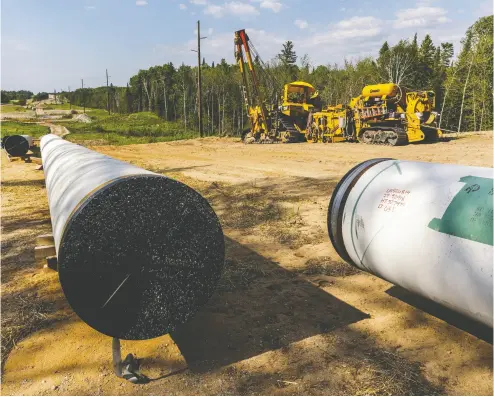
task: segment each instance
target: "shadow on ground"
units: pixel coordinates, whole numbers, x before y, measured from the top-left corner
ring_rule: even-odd
[[[493,332],[492,328],[477,322],[448,308],[428,299],[415,294],[399,286],[393,286],[386,291],[387,294],[406,303],[454,326],[470,334],[491,344],[493,343]]]
[[[226,269],[217,292],[211,302],[191,321],[178,329],[172,336],[187,360],[189,367],[195,371],[205,371],[246,359],[270,350],[285,347],[291,343],[359,321],[369,316],[314,286],[251,250],[232,240],[227,238],[227,252]]]

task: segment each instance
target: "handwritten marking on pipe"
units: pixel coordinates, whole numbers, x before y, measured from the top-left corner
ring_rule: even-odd
[[[399,166],[399,161],[395,160],[389,165],[380,171],[375,175],[372,178],[363,188],[357,198],[353,207],[352,212],[351,218],[350,225],[354,225],[354,222],[356,211],[357,206],[362,196],[368,187],[377,177],[390,168],[394,166],[397,168],[399,173],[401,174],[401,170]],[[354,240],[354,234],[350,233],[352,244],[354,251],[358,258],[362,267],[364,267],[370,272],[372,271],[368,267],[364,265],[363,261],[363,257],[360,257],[356,247],[356,244]]]
[[[406,206],[406,200],[411,191],[403,189],[390,188],[386,190],[377,208],[385,212],[394,212],[398,208]]]
[[[428,227],[439,232],[493,246],[494,245],[493,230],[493,222],[494,218],[493,205],[493,179],[473,176],[466,176],[459,179],[460,182],[464,182],[465,186],[457,193],[449,205],[441,218],[434,218],[429,222]]]

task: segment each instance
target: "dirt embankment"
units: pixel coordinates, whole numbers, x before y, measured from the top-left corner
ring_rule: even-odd
[[[344,144],[245,145],[229,139],[209,139],[116,147],[107,146],[93,148],[109,155],[180,180],[195,188],[208,199],[219,216],[225,231],[227,246],[226,269],[217,291],[212,299],[193,320],[171,335],[173,341],[161,338],[138,345],[130,343],[124,347],[143,357],[153,381],[146,385],[136,386],[117,379],[111,374],[110,339],[97,334],[72,314],[61,293],[56,274],[35,269],[33,254],[35,236],[51,230],[42,173],[34,171],[33,166],[18,162],[2,165],[3,203],[2,321],[11,331],[12,341],[4,353],[13,348],[5,367],[3,394],[321,394],[492,394],[492,332],[371,275],[357,271],[342,262],[330,244],[326,229],[327,205],[334,186],[349,168],[369,158],[382,157],[491,167],[493,162],[492,142],[489,136],[473,135],[462,139],[427,145],[413,145],[397,148]],[[177,348],[187,363],[188,369],[171,376],[166,374],[184,365]],[[43,359],[55,363],[43,369]]]

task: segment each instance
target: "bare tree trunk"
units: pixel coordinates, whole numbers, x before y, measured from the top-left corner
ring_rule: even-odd
[[[151,107],[151,101],[150,96],[147,85],[148,83],[148,81],[146,80],[143,85],[148,101],[148,111],[150,111]]]
[[[473,62],[474,55],[472,52],[471,60],[468,71],[466,80],[465,81],[464,89],[463,90],[462,101],[460,111],[460,115],[459,120],[458,127],[457,131],[460,132],[460,129],[462,120],[463,112],[464,102],[466,91],[466,89],[468,82]]]
[[[212,90],[211,92],[210,98],[211,108],[211,135],[215,134],[214,133],[214,94]]]
[[[217,95],[218,107],[218,134],[220,137],[221,133],[221,117],[220,98],[219,91]]]
[[[482,131],[483,131],[482,127],[483,119],[485,104],[485,100],[483,98],[482,103],[482,107],[480,119],[480,123],[479,130]]]
[[[185,81],[185,76],[183,76],[183,86],[182,84],[183,92],[183,101],[184,119],[184,130],[186,133],[187,129],[187,123],[186,106],[186,98]]]
[[[477,128],[476,119],[476,108],[475,95],[475,91],[474,89],[472,93],[473,97],[473,106],[474,122],[474,131],[477,131],[476,126]]]
[[[207,127],[209,127],[210,119],[210,114],[209,97],[209,91],[207,91],[206,95],[206,99],[207,115],[208,124]],[[207,131],[209,131],[209,128],[206,128]]]
[[[164,108],[165,120],[168,121],[168,111],[167,102],[166,85],[166,81],[164,76],[163,79],[163,92],[164,104]]]
[[[223,99],[222,120],[222,132],[224,135],[225,127],[225,90],[223,86]]]
[[[452,80],[448,86],[445,90],[445,94],[443,100],[439,122],[438,127],[439,128],[441,127],[441,123],[442,121],[444,108],[448,92],[449,92],[449,89],[454,82],[455,81],[454,79],[458,68],[455,68],[452,78]],[[451,64],[451,67],[453,67],[453,64]]]
[[[115,92],[113,96],[114,97],[114,101],[117,109],[117,112],[120,113],[120,100],[119,95]]]

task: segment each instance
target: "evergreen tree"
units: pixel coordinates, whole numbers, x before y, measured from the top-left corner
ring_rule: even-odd
[[[382,46],[380,50],[379,51],[379,58],[383,58],[384,57],[388,54],[390,49],[387,41],[385,41]]]
[[[295,65],[297,58],[296,51],[295,53],[293,43],[292,41],[288,41],[283,44],[283,47],[281,51],[277,56],[283,66],[291,66]]]
[[[411,45],[412,51],[416,54],[418,54],[418,44],[417,33],[415,33],[414,36],[412,43],[412,47]]]
[[[435,50],[432,40],[429,34],[427,34],[421,44],[419,52],[420,58],[423,64],[428,66],[432,66]]]
[[[441,43],[441,64],[445,67],[446,67],[450,66],[451,60],[453,56],[454,52],[454,48],[452,43],[446,42],[445,43]]]

